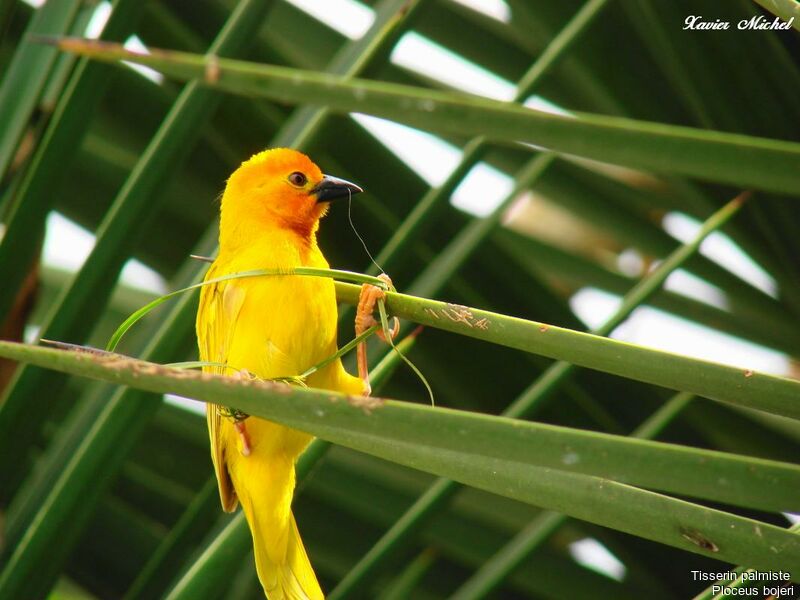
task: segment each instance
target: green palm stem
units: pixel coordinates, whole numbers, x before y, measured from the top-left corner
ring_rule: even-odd
[[[438,553],[434,548],[426,548],[415,557],[378,597],[378,600],[402,600],[414,597],[414,591],[422,579],[430,573],[435,564]]]
[[[503,252],[502,256],[512,259],[519,270],[533,277],[549,276],[572,287],[595,287],[620,296],[629,290],[635,278],[624,275],[586,258],[565,251],[552,244],[505,229],[494,231],[489,242]],[[773,313],[756,315],[750,313],[744,318],[705,303],[665,289],[649,300],[648,304],[653,307],[690,320],[706,324],[720,331],[792,354],[800,345],[800,333],[786,328],[786,319]]]
[[[559,153],[567,153],[632,168],[697,177],[741,187],[751,187],[784,194],[800,192],[800,176],[794,168],[800,155],[800,143],[583,113],[565,117],[508,103],[464,94],[443,92],[392,83],[334,77],[326,73],[222,59],[213,62],[213,77],[209,79],[209,61],[201,56],[177,51],[155,50],[147,55],[128,51],[120,45],[71,39],[45,40],[57,44],[61,49],[108,62],[128,61],[154,68],[177,80],[196,80],[215,89],[241,94],[250,94],[290,103],[323,103],[336,112],[363,112],[424,129],[473,135],[484,134],[500,141],[541,145]]]
[[[800,569],[800,539],[779,527],[640,489],[636,485],[772,511],[796,509],[798,498],[793,492],[800,480],[800,468],[792,464],[535,423],[381,399],[346,395],[267,382],[247,382],[177,370],[120,356],[60,350],[3,342],[0,347],[3,356],[67,372],[161,393],[173,393],[209,402],[222,403],[250,414],[304,430],[336,443],[516,499],[697,553],[763,568]],[[652,520],[653,510],[663,514],[664,520]],[[753,545],[753,534],[761,541]]]
[[[112,72],[107,66],[85,59],[79,62],[58,103],[49,124],[32,157],[29,165],[17,187],[8,197],[8,206],[4,207],[3,219],[7,226],[6,231],[0,242],[0,270],[3,274],[4,285],[0,287],[0,315],[8,312],[39,247],[34,231],[43,231],[44,220],[54,201],[51,186],[65,176],[71,164],[70,158],[79,140],[85,135],[95,108],[101,100],[104,87]],[[134,0],[114,0],[112,13],[101,35],[101,39],[116,40],[126,37],[138,19],[141,3]],[[37,81],[30,73],[48,73],[41,64],[30,63],[21,52],[20,72],[25,80],[24,86],[18,81],[11,84],[15,98],[24,98],[28,92],[19,92]],[[56,2],[45,11],[62,11],[70,6],[71,2]],[[14,69],[10,66],[5,81],[10,80]],[[5,140],[12,132],[3,126]],[[35,19],[44,18],[44,12],[37,11]],[[0,114],[9,115],[13,112],[0,109]],[[39,52],[34,43],[28,43],[30,48]]]
[[[794,18],[793,29],[800,31],[800,7],[797,2],[790,0],[754,0],[766,10],[772,13],[784,21],[788,21]]]
[[[66,0],[43,8],[33,14],[22,40],[20,48],[14,55],[0,84],[0,162],[0,180],[4,180],[32,114],[47,84],[53,66],[57,60],[57,52],[37,45],[31,38],[37,35],[49,35],[68,34],[71,30],[82,3],[76,0]]]

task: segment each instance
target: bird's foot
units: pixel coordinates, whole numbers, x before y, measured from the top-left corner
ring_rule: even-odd
[[[240,451],[241,455],[246,457],[251,454],[251,448],[249,436],[246,427],[245,421],[243,420],[241,421],[235,421],[234,426],[239,436],[241,444]]]
[[[361,290],[355,320],[355,332],[357,337],[378,323],[374,317],[374,312],[377,302],[385,297],[385,291],[380,287],[370,284],[363,284]],[[358,373],[364,384],[364,395],[368,396],[372,393],[369,379],[366,342],[362,342],[358,345],[357,352]],[[399,331],[399,320],[393,316],[393,324],[389,332],[392,340]],[[386,283],[389,288],[393,287],[390,277],[384,273],[377,276]],[[388,342],[383,329],[379,329],[375,332],[383,340]]]
[[[247,458],[251,453],[251,445],[245,422],[249,416],[239,411],[233,411],[231,417],[233,420],[233,424],[240,438],[240,453]],[[244,379],[251,380],[256,377],[246,369],[241,369],[235,373],[234,377],[238,379]]]

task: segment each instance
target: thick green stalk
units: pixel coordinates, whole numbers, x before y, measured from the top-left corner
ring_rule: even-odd
[[[200,537],[219,516],[218,485],[215,476],[212,475],[197,494],[137,576],[125,595],[126,600],[146,599],[163,596],[164,581],[170,579],[172,574],[177,571],[186,558],[187,550],[199,542]]]
[[[753,408],[800,419],[800,382],[786,378],[688,357],[537,322],[519,319],[477,309],[395,293],[387,293],[386,304],[391,314],[417,323],[559,360],[573,364],[672,389],[690,392],[719,401]],[[352,303],[358,299],[359,287],[336,283],[339,300]]]
[[[390,292],[385,297],[390,314],[424,325],[556,359],[578,366],[585,367],[717,400],[796,418],[800,418],[800,382],[786,378],[687,357],[546,324],[515,318],[477,309]],[[599,332],[603,332],[612,322],[621,318],[624,310],[629,310],[658,287],[655,282],[668,274],[667,269],[659,269],[632,290],[615,316]],[[710,231],[709,223],[717,222],[717,227],[734,213],[739,204],[738,198],[715,214],[703,228],[703,236]],[[358,300],[359,287],[336,283],[339,300],[353,303]],[[696,247],[699,243],[696,238],[693,243],[682,247],[663,263],[672,266],[691,255],[690,246]]]
[[[698,177],[706,180],[788,194],[800,193],[800,172],[795,168],[800,158],[800,143],[597,115],[576,113],[573,117],[560,116],[507,103],[455,93],[442,92],[391,83],[331,76],[325,73],[222,59],[209,63],[204,57],[187,53],[154,49],[147,55],[127,51],[120,45],[62,38],[57,43],[61,49],[111,62],[126,60],[152,67],[177,80],[196,80],[215,89],[242,94],[252,94],[283,102],[324,104],[336,112],[363,112],[424,129],[470,135],[480,134],[499,140],[537,144],[552,150],[638,169]]]
[[[3,275],[4,285],[0,287],[0,314],[7,314],[39,247],[38,238],[32,232],[43,231],[45,217],[55,199],[52,189],[65,175],[72,164],[70,159],[88,127],[97,105],[101,100],[104,87],[112,72],[109,67],[86,59],[79,62],[72,77],[63,92],[48,126],[17,189],[9,196],[10,204],[5,220],[7,226],[5,234],[0,241],[0,271]],[[136,22],[142,3],[135,0],[115,0],[110,18],[102,34],[103,39],[115,40],[124,38]],[[25,69],[26,81],[31,82],[29,64]],[[68,6],[68,2],[54,2],[50,5]]]
[[[57,58],[57,54],[53,49],[37,45],[31,38],[42,35],[56,35],[68,33],[82,3],[80,0],[63,0],[59,2],[48,3],[35,12],[0,85],[0,167],[0,181],[4,180],[17,148],[20,140],[50,75],[51,69]]]
[[[790,379],[687,357],[541,323],[514,318],[476,309],[394,293],[387,293],[387,306],[391,314],[428,326],[556,359],[577,365],[676,390],[690,392],[720,401],[758,409],[800,419],[799,382]],[[351,303],[357,298],[358,288],[337,283],[340,299]]]
[[[241,411],[315,434],[323,439],[492,492],[656,541],[727,561],[746,562],[760,568],[800,569],[800,539],[780,528],[643,490],[616,481],[622,480],[654,487],[667,487],[680,493],[736,502],[746,493],[757,504],[795,507],[798,499],[792,492],[800,483],[800,466],[579,430],[375,398],[347,396],[329,391],[294,388],[269,382],[245,381],[169,368],[120,356],[57,350],[0,341],[0,354],[14,359],[158,393],[172,393],[208,402],[223,403]],[[20,549],[41,541],[42,521],[24,539]],[[23,563],[16,553],[3,577],[17,576]],[[53,524],[52,512],[64,510],[64,503],[51,503],[46,521]],[[730,493],[716,487],[723,481],[730,481]],[[82,456],[79,465],[85,469],[92,461]],[[654,512],[664,515],[664,519],[652,520]]]
[[[800,6],[796,1],[790,0],[753,0],[766,10],[777,16],[784,21],[793,20],[793,28],[800,31]]]

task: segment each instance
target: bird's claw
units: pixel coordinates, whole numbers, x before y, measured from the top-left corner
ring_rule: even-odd
[[[380,287],[370,284],[363,284],[359,298],[355,320],[355,332],[357,337],[378,323],[374,317],[374,312],[377,302],[385,297],[385,291]],[[364,395],[370,395],[371,391],[369,380],[366,342],[361,342],[357,349],[357,359],[359,376],[364,383]],[[399,331],[399,321],[396,316],[392,318],[393,324],[388,334],[394,339]],[[386,283],[389,288],[393,287],[390,277],[384,273],[377,277]],[[385,333],[381,328],[375,332],[384,341],[388,342]]]

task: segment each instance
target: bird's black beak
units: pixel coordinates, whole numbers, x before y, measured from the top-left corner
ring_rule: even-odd
[[[355,184],[342,179],[327,175],[324,175],[322,181],[314,187],[311,193],[316,195],[317,202],[327,202],[338,198],[347,197],[362,192],[362,188]]]

